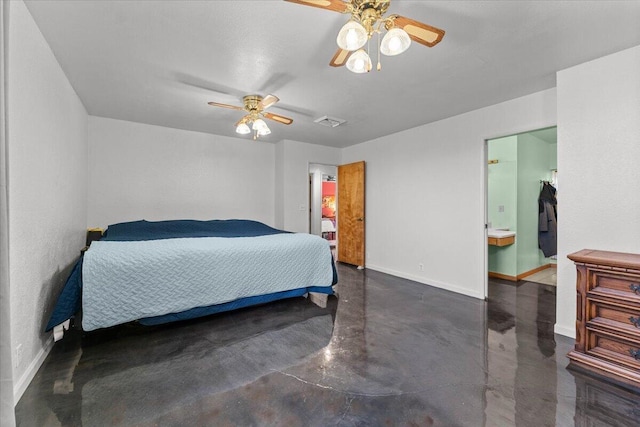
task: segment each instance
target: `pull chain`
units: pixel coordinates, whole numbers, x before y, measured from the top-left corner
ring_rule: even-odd
[[[378,30],[377,35],[378,40],[377,51],[377,68],[376,66],[377,71],[379,71],[381,70],[380,53],[380,33]]]

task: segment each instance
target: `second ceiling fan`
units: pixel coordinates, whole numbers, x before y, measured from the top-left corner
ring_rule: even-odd
[[[390,56],[394,56],[403,52],[410,46],[412,40],[425,46],[432,47],[441,41],[446,31],[396,14],[384,17],[390,4],[390,0],[352,0],[347,2],[340,0],[284,0],[290,2],[310,6],[351,15],[351,19],[342,27],[337,37],[338,50],[330,61],[330,65],[337,67],[345,65],[351,71],[358,73],[366,73],[372,69],[371,59],[368,52],[363,49],[374,33],[378,34],[378,58],[377,69],[380,70],[380,53]],[[379,37],[383,29],[387,31],[381,42]]]
[[[269,128],[263,119],[264,118],[272,120],[282,124],[289,125],[293,122],[293,119],[276,114],[263,111],[280,100],[279,98],[271,94],[264,97],[257,95],[248,95],[243,97],[243,107],[233,105],[215,102],[208,102],[209,105],[219,107],[241,111],[245,111],[248,113],[235,124],[237,133],[242,134],[248,134],[254,132],[253,138],[256,139],[260,136],[265,136],[271,133]]]

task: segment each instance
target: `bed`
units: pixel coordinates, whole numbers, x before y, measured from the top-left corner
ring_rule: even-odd
[[[186,220],[160,221],[152,222],[143,220],[110,225],[100,240],[93,242],[76,263],[60,295],[45,331],[53,330],[56,341],[62,337],[61,332],[68,327],[69,320],[82,310],[82,330],[90,331],[133,321],[146,325],[155,325],[194,318],[297,296],[332,295],[337,281],[337,274],[328,242],[318,236],[302,233],[292,233],[270,227],[260,222],[247,220],[214,220],[208,221]]]

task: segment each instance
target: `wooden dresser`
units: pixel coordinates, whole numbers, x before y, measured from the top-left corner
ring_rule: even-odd
[[[635,254],[590,250],[586,249],[567,256],[577,265],[577,302],[576,341],[574,350],[569,352],[570,366],[584,369],[640,391],[640,254]]]

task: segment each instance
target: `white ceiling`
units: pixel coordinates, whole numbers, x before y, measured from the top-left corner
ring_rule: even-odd
[[[287,139],[338,147],[355,144],[555,86],[555,72],[620,50],[640,44],[640,1],[392,1],[388,13],[396,13],[446,30],[443,42],[431,49],[414,42],[407,52],[395,57],[382,57],[382,70],[361,75],[327,65],[336,50],[335,36],[347,19],[346,15],[278,0],[256,1],[26,1],[28,7],[90,115],[112,118],[236,137],[233,126],[243,113],[209,106],[208,101],[240,105],[243,94],[276,94],[281,100],[268,111],[294,118],[292,126],[269,122],[273,134],[263,139],[272,142]],[[316,125],[312,120],[325,115],[346,119],[347,123],[334,129]]]

